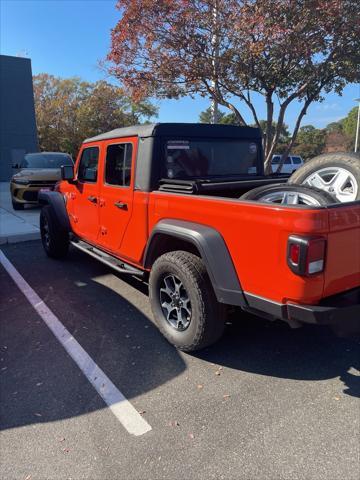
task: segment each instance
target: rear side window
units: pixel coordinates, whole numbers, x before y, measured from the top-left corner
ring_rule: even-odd
[[[210,139],[202,138],[180,138],[176,139],[172,138],[165,142],[165,167],[162,173],[163,177],[170,179],[178,179],[183,180],[200,178],[205,179],[227,177],[232,176],[257,175],[259,154],[259,147],[257,143],[250,140],[219,138]]]
[[[106,156],[105,179],[105,184],[120,186],[130,186],[131,178],[132,152],[132,143],[124,143],[122,144],[116,144],[108,146]]]
[[[274,156],[272,160],[272,164],[279,164],[280,162],[280,156]]]
[[[295,164],[301,164],[302,162],[300,157],[294,157],[296,156],[292,157],[294,165]]]
[[[85,182],[95,183],[97,180],[98,161],[99,155],[99,147],[90,147],[84,149],[82,153],[79,165],[78,172],[78,180]]]

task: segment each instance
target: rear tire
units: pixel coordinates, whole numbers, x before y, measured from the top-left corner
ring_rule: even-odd
[[[353,153],[346,153],[338,152],[334,153],[323,154],[313,158],[298,169],[289,179],[289,183],[294,184],[308,186],[314,186],[330,193],[337,198],[339,202],[346,202],[360,200],[360,155]]]
[[[287,205],[298,205],[321,206],[325,206],[331,204],[338,203],[335,197],[324,191],[315,188],[311,188],[301,185],[279,184],[274,184],[272,185],[267,185],[255,188],[247,192],[240,197],[241,200],[253,200],[268,203],[273,203]]]
[[[44,250],[49,257],[58,259],[65,257],[68,252],[69,246],[69,237],[68,232],[64,232],[64,230],[60,228],[50,206],[48,204],[42,208],[40,215],[40,226],[41,238]]]
[[[17,211],[21,210],[25,210],[24,209],[25,204],[16,202],[13,199],[12,201],[12,205],[13,209]]]
[[[203,261],[195,255],[185,251],[173,251],[163,255],[156,260],[151,271],[149,281],[149,293],[151,306],[155,321],[159,329],[169,342],[181,350],[188,352],[199,350],[216,342],[222,335],[225,323],[226,307],[218,302],[214,292]],[[172,307],[172,300],[176,306],[174,283],[178,288],[179,295],[178,302],[183,303],[182,307]],[[180,317],[180,325],[173,325],[178,321]]]

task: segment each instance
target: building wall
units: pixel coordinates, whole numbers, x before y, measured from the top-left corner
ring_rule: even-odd
[[[38,141],[37,137],[33,90],[31,63],[30,59],[0,55],[0,181],[8,181],[13,173],[12,166],[20,161],[24,153],[34,152],[38,151]]]

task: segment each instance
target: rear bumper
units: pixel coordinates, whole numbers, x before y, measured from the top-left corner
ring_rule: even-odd
[[[260,315],[273,319],[280,319],[294,324],[299,323],[326,325],[334,325],[340,323],[355,322],[360,324],[360,287],[323,299],[318,305],[306,305],[289,303],[285,304],[281,304],[267,299],[249,294],[244,294],[249,306],[249,310]]]
[[[353,322],[356,320],[360,323],[360,287],[340,294],[338,294],[323,300],[319,305],[303,305],[287,304],[288,318],[304,323],[325,325],[334,324],[341,322]]]

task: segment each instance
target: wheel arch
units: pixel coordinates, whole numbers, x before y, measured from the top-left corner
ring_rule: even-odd
[[[211,227],[191,222],[169,219],[163,219],[152,230],[144,255],[144,259],[143,264],[146,269],[151,269],[153,263],[161,255],[170,251],[179,250],[184,250],[197,255],[203,260],[207,270],[218,301],[226,304],[242,306],[246,304],[241,286],[233,263],[228,249],[223,238],[219,232]]]
[[[55,217],[59,227],[64,231],[69,232],[71,231],[71,228],[69,219],[65,204],[64,199],[61,193],[52,191],[40,191],[38,198],[39,202],[42,206],[49,205]]]

